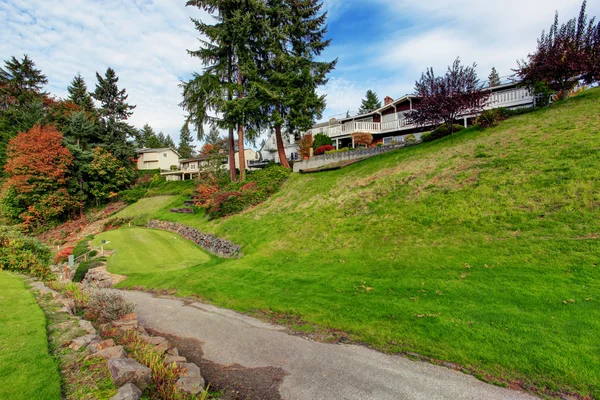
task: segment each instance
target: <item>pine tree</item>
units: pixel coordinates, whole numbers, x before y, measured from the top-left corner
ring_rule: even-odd
[[[92,99],[88,91],[87,86],[82,76],[78,73],[74,78],[71,83],[67,88],[69,95],[69,99],[75,104],[81,107],[84,111],[89,112],[94,112],[94,107]]]
[[[489,86],[492,87],[498,86],[501,84],[500,77],[495,67],[492,67],[492,69],[488,77]]]
[[[164,142],[164,147],[169,147],[167,148],[175,149],[176,147],[174,142],[170,135],[166,135]]]
[[[358,114],[364,114],[370,112],[379,108],[382,106],[380,101],[375,93],[371,90],[367,90],[365,99],[362,100],[361,105],[358,111]]]
[[[127,159],[134,156],[134,151],[132,144],[128,139],[137,137],[138,131],[133,127],[125,122],[132,115],[132,111],[135,107],[126,102],[128,96],[125,89],[119,89],[117,85],[119,79],[113,69],[109,67],[106,71],[104,78],[96,72],[98,82],[92,97],[97,100],[100,104],[98,111],[103,129],[103,142],[112,154],[119,159]]]
[[[89,143],[95,142],[96,131],[96,127],[86,114],[84,111],[72,113],[69,119],[69,123],[64,130],[66,140],[72,144],[83,149],[87,148]]]
[[[267,54],[262,57],[266,62],[259,63],[261,79],[255,84],[260,95],[265,114],[274,128],[279,157],[283,166],[289,169],[289,164],[285,152],[282,133],[282,127],[290,134],[297,134],[308,129],[313,125],[315,118],[320,118],[325,107],[325,96],[317,94],[316,89],[327,82],[327,74],[334,68],[337,61],[328,62],[315,60],[329,44],[331,40],[323,40],[327,30],[325,23],[327,13],[320,13],[323,4],[316,0],[267,0],[267,19],[268,27],[264,30],[266,37],[265,41]]]
[[[193,157],[195,151],[195,147],[193,144],[193,139],[190,131],[188,127],[184,125],[180,132],[180,139],[178,149],[180,156],[185,159]]]
[[[0,68],[0,108],[6,107],[10,104],[21,104],[27,102],[33,98],[47,95],[47,93],[42,91],[44,85],[48,83],[47,77],[40,70],[35,68],[35,63],[25,54],[21,61],[17,60],[14,56],[9,60],[5,60],[4,68]]]

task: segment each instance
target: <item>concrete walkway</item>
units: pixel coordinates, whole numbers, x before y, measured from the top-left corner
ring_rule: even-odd
[[[534,399],[531,395],[498,387],[484,383],[471,376],[429,363],[412,361],[402,356],[387,355],[358,345],[332,344],[323,344],[288,334],[284,327],[275,326],[235,312],[200,303],[187,303],[179,299],[161,298],[143,292],[123,291],[126,298],[136,303],[138,318],[145,327],[164,333],[201,341],[203,358],[220,365],[238,364],[247,368],[270,367],[280,368],[286,373],[278,389],[282,400],[318,400],[322,399],[383,400],[444,400],[483,399],[487,400]]]

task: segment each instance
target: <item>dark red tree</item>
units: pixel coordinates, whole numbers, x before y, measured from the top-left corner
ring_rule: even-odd
[[[536,52],[528,55],[528,60],[518,61],[518,67],[515,71],[525,84],[531,87],[538,83],[543,83],[553,90],[560,91],[563,99],[567,98],[570,90],[583,79],[589,83],[596,81],[600,78],[599,69],[600,24],[594,26],[595,18],[588,20],[586,13],[586,0],[581,5],[579,17],[571,19],[560,26],[557,12],[555,16],[555,20],[547,34],[544,30],[538,42]]]
[[[488,100],[489,92],[483,90],[483,86],[479,81],[475,70],[476,64],[469,66],[462,66],[458,57],[443,76],[435,76],[433,68],[429,68],[415,84],[415,94],[420,98],[419,107],[408,113],[408,118],[419,126],[432,125],[438,125],[443,122],[447,124],[448,128],[452,131],[454,122],[458,116],[476,114],[482,110]]]

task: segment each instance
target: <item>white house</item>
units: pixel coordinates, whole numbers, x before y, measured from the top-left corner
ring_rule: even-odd
[[[372,134],[375,142],[380,142],[384,144],[401,143],[407,135],[412,134],[418,140],[423,132],[431,130],[434,126],[418,126],[406,117],[410,111],[419,107],[420,99],[413,95],[405,95],[395,100],[390,97],[386,97],[383,106],[364,114],[331,119],[327,122],[316,124],[307,132],[312,134],[323,133],[331,137],[335,148],[354,147],[352,134],[356,132],[367,132]],[[526,87],[522,87],[515,82],[505,84],[486,88],[490,94],[485,109],[489,109],[502,107],[508,108],[534,107],[536,99]],[[461,115],[458,120],[466,126],[478,115]]]
[[[265,162],[273,161],[277,163],[281,162],[278,154],[275,133],[272,133],[266,140],[264,145],[259,151],[262,161]],[[282,134],[283,143],[286,156],[288,160],[298,160],[298,147],[295,141],[294,135]]]
[[[136,149],[138,159],[137,162],[137,168],[140,170],[156,169],[165,170],[170,170],[173,165],[176,169],[179,165],[179,160],[180,156],[178,152],[171,148],[158,148],[154,149],[146,148]]]

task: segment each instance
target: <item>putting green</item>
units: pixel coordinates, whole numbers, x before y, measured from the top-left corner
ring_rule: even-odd
[[[175,233],[143,228],[124,228],[116,230],[108,231],[97,235],[93,242],[93,246],[100,246],[104,239],[107,243],[103,248],[116,251],[108,259],[107,266],[109,271],[118,274],[141,274],[172,271],[198,265],[208,262],[211,257],[197,245]]]

